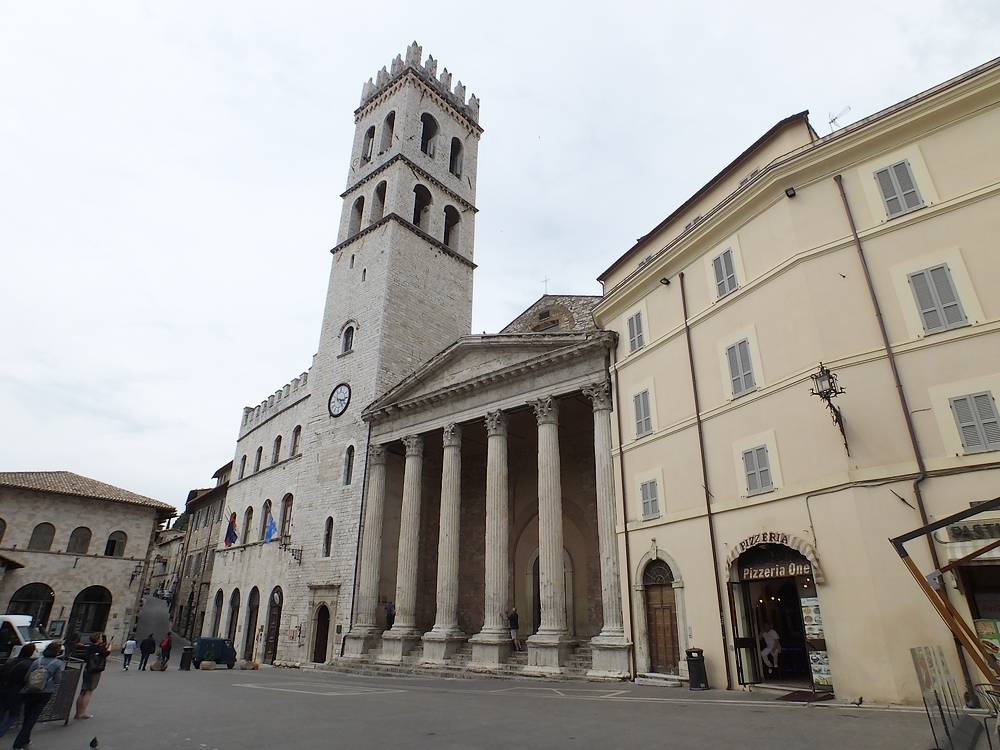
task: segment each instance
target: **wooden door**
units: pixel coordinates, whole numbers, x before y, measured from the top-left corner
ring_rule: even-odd
[[[678,674],[680,656],[679,652],[676,611],[674,590],[671,584],[645,585],[646,610],[651,672],[668,674]]]
[[[314,648],[312,661],[321,664],[326,662],[329,635],[330,615],[329,610],[325,605],[321,605],[317,612]]]
[[[279,636],[279,631],[281,615],[281,605],[272,602],[269,608],[264,653],[264,662],[269,664],[273,662],[276,657],[277,648]]]

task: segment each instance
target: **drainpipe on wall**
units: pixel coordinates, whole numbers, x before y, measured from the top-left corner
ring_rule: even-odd
[[[617,408],[615,408],[620,467],[621,498],[624,542],[625,546],[625,562],[629,620],[629,631],[632,637],[632,647],[630,651],[630,679],[635,680],[637,675],[637,662],[635,650],[636,637],[634,623],[632,588],[630,547],[628,536],[628,523],[626,507],[626,485],[624,465],[624,454],[622,446],[621,403],[618,397],[620,393],[616,365],[617,336],[615,346],[609,352],[609,367],[614,379],[614,392]]]
[[[688,356],[700,457],[702,478],[711,552],[721,636],[726,674],[726,690],[732,689],[732,675],[728,652],[729,649],[725,626],[725,620],[718,560],[717,541],[714,526],[714,520],[711,504],[711,493],[709,487],[703,429],[697,383],[689,321],[684,278],[684,272],[678,274],[680,283],[684,329]]]
[[[358,530],[357,535],[356,554],[351,592],[352,592],[351,606],[347,631],[341,634],[341,648],[340,657],[344,656],[346,644],[346,635],[353,626],[353,618],[355,610],[357,580],[360,557],[366,499],[366,493],[368,474],[367,470],[369,450],[371,442],[371,422],[369,422],[365,449],[365,464],[363,477]]]
[[[864,274],[865,281],[874,310],[880,333],[890,367],[899,403],[907,430],[912,452],[919,472],[913,481],[913,490],[922,525],[927,526],[929,522],[920,486],[928,477],[912,418],[897,366],[894,352],[890,343],[880,305],[874,286],[867,261],[842,180],[842,175],[838,174],[834,176],[849,224],[853,240]],[[959,662],[961,666],[966,688],[966,703],[978,703],[970,672],[961,643],[957,637],[953,636]],[[931,534],[926,534],[925,537],[935,570],[940,570],[941,566],[934,539]],[[945,599],[951,608],[949,587],[942,582]]]

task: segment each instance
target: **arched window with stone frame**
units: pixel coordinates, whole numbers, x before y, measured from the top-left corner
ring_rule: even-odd
[[[262,446],[259,446],[256,451],[254,463],[254,474],[260,470],[262,459]]]
[[[127,535],[122,531],[118,530],[111,533],[108,538],[104,554],[107,557],[114,557],[119,558],[124,557],[127,541]]]
[[[352,484],[353,478],[353,472],[355,453],[355,449],[353,445],[349,445],[345,451],[345,455],[343,477],[343,482],[344,486],[348,486]]]
[[[279,462],[280,458],[280,453],[282,441],[282,436],[278,435],[275,439],[273,444],[272,459],[271,464],[273,465]]]
[[[281,509],[280,536],[286,539],[290,536],[290,526],[292,518],[293,502],[293,494],[287,493],[282,500]]]
[[[451,146],[449,160],[449,170],[455,177],[461,177],[462,173],[463,152],[464,148],[460,139],[454,136],[451,140]]]
[[[292,440],[290,456],[293,457],[299,454],[301,449],[301,435],[302,429],[301,425],[297,425],[294,429],[292,435]]]
[[[348,230],[348,237],[352,237],[360,232],[362,224],[364,208],[364,196],[358,196],[352,205]]]
[[[244,544],[250,544],[250,534],[252,529],[253,515],[253,508],[249,506],[245,510],[244,514],[242,539]]]
[[[421,137],[420,148],[422,152],[432,158],[434,158],[436,151],[436,142],[439,131],[439,126],[435,118],[430,114],[425,112],[421,116]]]
[[[443,243],[450,248],[457,249],[459,244],[459,231],[460,215],[458,211],[454,206],[449,205],[444,208],[444,224]]]
[[[382,154],[391,150],[393,143],[394,131],[395,111],[390,111],[384,118],[381,131],[379,153]]]
[[[266,499],[262,506],[259,536],[259,541],[263,541],[265,538],[267,527],[268,526],[272,511],[272,502],[270,499]]]
[[[66,552],[70,554],[75,554],[84,555],[88,553],[92,537],[92,533],[89,528],[81,526],[74,529],[70,536],[69,542],[67,546]]]
[[[50,551],[54,539],[55,527],[50,523],[44,522],[36,525],[29,540],[28,549],[35,551]]]
[[[384,213],[387,189],[387,182],[384,180],[379,182],[374,191],[372,198],[372,205],[369,220],[371,224],[383,219]]]
[[[350,353],[353,349],[355,329],[353,325],[349,325],[344,328],[341,337],[341,354],[345,354]]]
[[[247,456],[245,453],[240,460],[239,479],[243,479],[245,475],[246,466],[247,460]]]
[[[432,202],[432,197],[428,188],[421,184],[417,184],[413,189],[414,197],[412,223],[417,227],[428,232],[430,221],[430,210]]]
[[[361,158],[362,163],[367,163],[372,160],[373,146],[374,148],[375,133],[376,127],[373,125],[366,130],[363,140]]]
[[[329,516],[326,520],[323,543],[323,550],[322,557],[330,557],[331,555],[333,535],[333,518]]]

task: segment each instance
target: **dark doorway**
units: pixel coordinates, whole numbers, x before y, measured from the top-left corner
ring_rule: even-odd
[[[214,600],[213,622],[211,634],[212,637],[219,637],[224,601],[222,590],[220,589],[217,593]]]
[[[329,633],[330,617],[329,609],[324,604],[317,609],[315,638],[312,661],[316,663],[325,663],[327,654]]]
[[[248,598],[246,622],[244,646],[244,660],[252,661],[254,657],[254,649],[256,637],[259,603],[259,591],[255,586],[251,591]]]
[[[275,587],[271,594],[269,600],[264,651],[264,662],[269,664],[273,662],[276,657],[280,628],[281,613],[283,598],[281,587]]]
[[[43,583],[37,582],[23,586],[14,593],[7,608],[7,614],[19,614],[30,615],[33,619],[33,623],[37,628],[44,630],[48,623],[51,612],[54,595],[53,589]]]
[[[650,670],[655,673],[678,674],[680,657],[678,639],[675,595],[672,572],[665,562],[655,559],[646,568],[643,575],[650,663]]]
[[[90,586],[79,593],[75,599],[71,612],[67,629],[70,635],[84,634],[105,631],[112,602],[111,592],[103,586]]]

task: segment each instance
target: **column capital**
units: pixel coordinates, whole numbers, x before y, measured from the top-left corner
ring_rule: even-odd
[[[461,441],[462,431],[460,425],[455,423],[450,423],[444,427],[442,431],[443,437],[443,447],[461,447]]]
[[[484,419],[486,426],[488,436],[503,435],[507,435],[507,417],[506,413],[500,410],[487,412]]]
[[[612,408],[611,384],[607,379],[599,382],[586,386],[582,390],[585,396],[592,400],[593,409],[595,412],[605,410],[609,412]]]
[[[386,462],[386,450],[384,444],[371,444],[368,449],[368,461],[370,465],[384,465]]]
[[[528,402],[534,411],[538,424],[556,424],[558,421],[558,403],[554,397],[545,397]]]
[[[410,435],[402,438],[402,442],[405,448],[406,456],[423,456],[423,437],[420,435]]]

